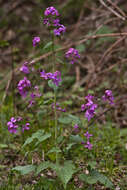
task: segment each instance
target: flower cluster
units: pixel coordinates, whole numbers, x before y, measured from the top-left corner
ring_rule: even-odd
[[[114,98],[111,90],[106,90],[104,96],[102,96],[102,99],[105,101],[109,101],[109,104],[114,104]]]
[[[73,64],[76,62],[77,62],[77,58],[80,58],[80,56],[78,52],[79,51],[73,48],[71,48],[66,52],[65,57],[70,60],[70,63]]]
[[[26,97],[28,92],[27,89],[31,87],[31,82],[26,78],[28,77],[24,77],[24,79],[20,80],[18,84],[18,87],[17,87],[19,91],[20,94],[23,98]]]
[[[52,6],[47,8],[46,9],[44,13],[45,17],[43,21],[43,23],[49,27],[51,27],[53,30],[55,36],[59,36],[65,32],[66,31],[66,27],[64,25],[60,24],[60,19],[57,17],[60,16],[58,11],[53,7]]]
[[[56,29],[54,29],[54,32],[55,36],[59,36],[66,31],[66,27],[63,25],[58,25],[60,26]]]
[[[33,41],[33,47],[35,47],[40,41],[40,37],[34,37],[32,43]]]
[[[7,122],[8,130],[10,133],[15,133],[13,134],[17,133],[19,126],[21,120],[22,122],[22,117],[16,117],[18,118],[12,117],[11,118],[9,122]],[[26,125],[21,125],[22,131],[23,133],[24,131],[25,130],[29,130],[30,128],[29,129],[30,124],[28,123],[24,124]]]
[[[30,95],[31,100],[30,98],[28,107],[31,107],[34,103],[35,105],[35,99],[40,97],[42,95],[39,91],[39,90],[38,86],[35,86],[34,89],[34,93],[33,91]]]
[[[22,125],[22,132],[24,132],[24,130],[29,130],[31,128],[29,126],[31,125],[28,123],[24,124],[26,125]]]
[[[88,130],[84,135],[87,139],[87,140],[86,144],[83,140],[82,144],[84,144],[84,147],[90,150],[91,150],[93,145],[91,144],[89,140],[91,136],[94,136],[91,134],[89,134]]]
[[[59,12],[52,6],[47,8],[46,9],[44,13],[45,16],[49,16],[50,15],[55,16],[59,16]]]
[[[56,103],[56,110],[63,112],[67,112],[66,111],[65,107],[64,109],[60,107],[58,103]],[[55,104],[54,103],[51,105],[53,110],[54,108],[55,110]]]
[[[54,73],[48,72],[50,73],[45,73],[44,69],[42,72],[40,72],[42,78],[46,79],[44,80],[51,79],[56,86],[59,86],[59,84],[61,81],[61,75],[60,71],[55,71]]]
[[[89,94],[89,95],[84,98],[88,101],[87,102],[86,104],[82,104],[81,106],[81,110],[83,111],[86,110],[85,115],[85,116],[88,120],[89,122],[90,120],[90,119],[94,117],[95,111],[96,107],[97,109],[97,104],[94,104],[93,100],[94,98],[94,96],[93,96]]]
[[[74,132],[77,133],[79,132],[79,128],[78,124],[75,124],[73,128],[74,128]]]
[[[23,63],[22,68],[21,66],[20,71],[26,74],[29,74],[30,73],[28,65],[28,62],[24,62],[26,63]]]

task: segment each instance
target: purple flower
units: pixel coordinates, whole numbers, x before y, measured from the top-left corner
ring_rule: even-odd
[[[57,71],[53,73],[45,73],[44,69],[40,74],[42,75],[40,76],[46,80],[49,79],[51,79],[56,86],[60,85],[59,84],[62,80],[61,79],[61,75],[60,71]]]
[[[24,130],[29,130],[31,128],[29,127],[30,125],[31,124],[27,123],[26,124],[22,126],[22,132],[24,132]]]
[[[84,111],[86,107],[85,108],[85,104],[82,104],[81,107],[81,111]]]
[[[93,100],[94,98],[94,96],[93,96],[89,94],[89,95],[84,98],[88,101],[87,102],[86,104],[82,104],[81,106],[81,110],[84,111],[86,110],[85,115],[85,116],[88,120],[89,122],[90,120],[90,119],[94,117],[95,111],[96,107],[97,109],[97,104],[94,104]]]
[[[53,20],[53,25],[55,26],[59,26],[61,24],[59,23],[60,21],[58,18]]]
[[[46,25],[50,26],[50,20],[48,18],[44,18],[43,20],[43,24]]]
[[[15,134],[17,132],[18,126],[16,122],[17,121],[13,116],[8,123],[7,121],[8,130],[10,133],[14,133]]]
[[[26,78],[28,77],[24,77],[24,79],[19,81],[18,85],[17,89],[18,88],[20,94],[23,98],[26,97],[28,92],[27,93],[27,89],[31,87],[31,82]]]
[[[84,147],[90,150],[91,150],[93,146],[88,140],[86,144]]]
[[[22,132],[24,132],[24,130],[29,130],[29,125],[31,124],[27,123],[26,124],[21,126],[20,120],[21,121],[22,121],[22,117],[18,116],[17,118],[11,117],[10,121],[8,123],[7,121],[8,130],[9,132],[14,134],[17,133],[19,126],[22,127]]]
[[[59,14],[57,10],[52,6],[47,8],[46,9],[44,13],[45,16],[53,15],[54,16],[59,16]]]
[[[30,98],[28,107],[30,107],[34,105],[36,103],[35,98],[38,98],[43,94],[39,93],[39,89],[38,86],[35,86],[34,89],[34,93],[33,91],[30,95],[31,100]]]
[[[84,98],[89,101],[95,99],[93,98],[95,97],[90,94],[89,94]]]
[[[18,122],[22,120],[22,117],[18,116],[17,119]]]
[[[55,29],[54,30],[54,35],[56,36],[60,36],[62,34],[66,31],[66,27],[63,25],[59,25],[59,28]]]
[[[88,131],[83,135],[86,136],[87,139],[89,140],[90,137],[94,135],[90,134],[89,133]]]
[[[109,101],[109,104],[114,104],[114,98],[111,90],[106,90],[104,96],[102,96],[102,99],[105,101]]]
[[[78,124],[75,124],[74,127],[74,132],[77,133],[79,132],[79,128]]]
[[[33,42],[33,47],[35,47],[40,41],[40,37],[34,37]]]
[[[80,56],[78,52],[79,51],[73,48],[71,48],[65,53],[65,57],[69,59],[71,64],[74,64],[74,62],[77,62],[77,58],[80,58]]]
[[[59,84],[62,80],[61,79],[61,75],[60,71],[55,71],[57,72],[54,72],[53,76],[51,78],[53,82],[56,86],[59,86]]]
[[[20,71],[26,74],[28,74],[30,72],[28,66],[27,67],[28,63],[29,62],[25,62],[21,68],[20,67]]]
[[[66,112],[66,109],[65,108],[63,109],[60,107],[58,103],[56,103],[56,108],[57,110],[62,112]],[[54,103],[51,105],[53,110],[54,108],[55,110],[55,104]]]

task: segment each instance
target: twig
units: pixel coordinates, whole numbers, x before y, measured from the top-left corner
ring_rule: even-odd
[[[110,0],[106,0],[118,11],[120,12],[118,13],[121,13],[123,17],[127,18],[125,17],[127,17],[125,13],[114,3]]]
[[[100,65],[104,59],[107,55],[107,54],[111,52],[111,50],[115,47],[122,41],[126,38],[125,36],[119,39],[108,48],[103,55],[96,66],[97,69],[98,65]]]
[[[112,109],[115,109],[116,107],[116,106],[120,105],[121,102],[123,102],[123,98],[124,97],[120,98],[121,99],[116,102],[118,103],[115,103],[115,105],[108,108],[101,113],[95,117],[95,118],[92,122],[88,124],[88,128],[90,126],[103,115]],[[126,101],[127,96],[125,96],[124,98]],[[120,100],[121,100],[121,101],[120,102]]]
[[[82,44],[87,42],[87,40],[100,38],[107,37],[115,37],[113,38],[118,37],[127,36],[127,32],[123,32],[121,33],[117,33],[101,34],[89,36],[84,36],[84,39],[80,40],[76,42],[70,43],[63,47],[56,50],[56,53],[60,51],[66,50],[67,49],[73,46]],[[53,54],[51,53],[53,52],[49,52],[39,57],[32,60],[28,60],[28,61],[31,65],[44,59]],[[4,82],[2,81],[9,79],[7,78],[11,75],[11,71],[0,83],[0,85]],[[21,65],[20,63],[19,66],[13,71],[19,73],[19,69]]]
[[[116,16],[121,19],[125,21],[126,19],[126,18],[122,16],[117,12],[110,7],[106,5],[104,1],[103,0],[99,0],[101,4],[109,10]]]

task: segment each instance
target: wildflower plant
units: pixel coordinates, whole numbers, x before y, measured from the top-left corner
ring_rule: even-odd
[[[26,100],[27,104],[28,111],[33,108],[35,110],[36,100],[40,98],[38,106],[42,106],[48,105],[48,112],[53,112],[54,118],[49,129],[43,127],[42,123],[42,129],[37,131],[27,138],[22,147],[24,150],[29,144],[35,143],[34,147],[37,151],[40,144],[47,143],[46,149],[43,150],[45,157],[40,165],[35,165],[31,164],[26,166],[18,166],[12,169],[14,171],[18,171],[22,174],[27,174],[33,171],[37,175],[43,171],[49,168],[54,171],[56,176],[58,177],[66,190],[68,183],[75,173],[79,178],[83,178],[78,174],[81,174],[81,168],[75,167],[78,165],[71,160],[65,158],[71,149],[72,148],[76,148],[80,151],[83,151],[87,154],[94,150],[94,144],[92,144],[94,136],[92,133],[91,135],[92,127],[88,127],[91,121],[93,121],[96,116],[98,112],[99,107],[98,98],[90,94],[87,95],[79,108],[81,116],[84,111],[84,119],[81,120],[80,118],[73,114],[68,113],[68,108],[64,107],[61,103],[62,102],[58,103],[58,90],[64,86],[63,80],[62,69],[58,70],[56,66],[57,62],[55,48],[55,38],[56,38],[62,35],[66,32],[66,27],[60,23],[60,15],[57,9],[53,7],[48,7],[44,12],[43,24],[47,26],[50,32],[52,41],[51,45],[52,53],[52,69],[49,73],[46,69],[38,69],[37,74],[40,80],[46,82],[49,86],[53,92],[53,96],[51,101],[44,102],[43,95],[39,89],[38,84],[34,84],[30,79],[30,75],[33,69],[29,63],[25,62],[20,69],[21,73],[25,75],[23,79],[18,82],[17,87],[18,91],[22,98]],[[24,133],[34,127],[29,124],[30,121],[22,122],[23,118],[15,117],[11,117],[10,121],[7,122],[8,129],[10,133],[17,133],[19,126],[20,126],[22,132]],[[73,65],[73,64],[78,62],[81,57],[77,49],[71,47],[66,51],[65,56],[66,60]],[[111,105],[114,105],[114,98],[111,90],[106,90],[104,94],[101,99],[102,101],[107,102]],[[112,183],[105,177],[101,181],[99,177],[103,175],[98,172],[98,181],[99,179],[104,186],[108,180],[107,187],[111,187]],[[40,37],[33,37],[33,47],[39,45],[40,41]],[[68,126],[68,130],[64,130],[63,125]],[[93,172],[92,167],[88,172]],[[35,113],[34,117],[38,118],[37,117]],[[50,144],[49,139],[52,139]],[[93,127],[94,127],[94,122],[92,123]],[[49,159],[50,161],[43,161]],[[92,176],[92,173],[88,174]],[[39,109],[36,107],[37,111]],[[80,157],[76,160],[80,159]]]

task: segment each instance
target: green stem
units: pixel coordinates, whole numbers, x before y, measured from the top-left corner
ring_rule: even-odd
[[[57,149],[57,117],[56,102],[56,98],[57,94],[55,88],[54,91],[54,110],[55,124],[55,145]],[[53,73],[55,70],[55,66],[56,58],[55,54],[54,41],[54,35],[55,34],[51,33],[52,39],[52,48],[53,56],[52,54],[53,60]],[[56,151],[56,163],[58,163],[58,154]]]
[[[14,69],[13,56],[13,49],[11,46],[11,50],[12,56],[11,54],[12,58],[11,68],[12,72],[12,100],[13,98],[12,102],[13,101],[12,105],[13,103],[13,109],[12,107],[13,111],[13,115],[15,118],[15,89],[14,80],[15,82],[14,76],[15,78],[14,73]]]

